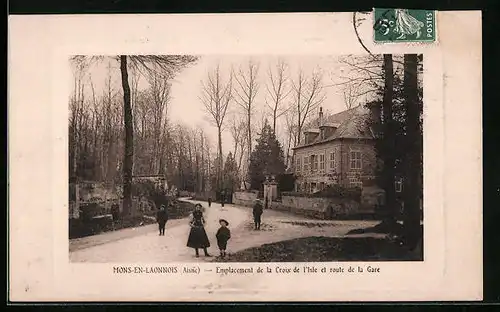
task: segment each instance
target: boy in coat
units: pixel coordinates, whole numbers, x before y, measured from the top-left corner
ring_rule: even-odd
[[[162,205],[160,209],[157,213],[157,220],[159,227],[159,234],[160,236],[164,236],[165,234],[165,226],[168,219],[168,215],[164,205]]]
[[[228,227],[229,223],[225,220],[220,218],[219,223],[221,227],[218,230],[216,234],[217,242],[220,252],[221,257],[224,258],[226,254],[227,242],[230,238],[231,236],[230,231]]]
[[[255,230],[260,230],[261,220],[261,216],[263,212],[263,209],[262,204],[260,200],[257,200],[254,205],[253,209],[253,213],[255,228]]]

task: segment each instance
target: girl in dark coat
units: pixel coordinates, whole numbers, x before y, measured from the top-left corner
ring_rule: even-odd
[[[207,248],[211,246],[207,236],[206,232],[204,228],[205,222],[202,211],[201,210],[202,206],[200,204],[196,204],[195,209],[192,214],[192,218],[190,222],[191,229],[189,235],[188,239],[187,246],[195,249],[196,257],[199,257],[199,249],[203,248],[205,256],[209,257],[212,256],[208,254]]]
[[[230,238],[231,236],[230,231],[228,228],[229,223],[225,220],[220,218],[219,222],[221,226],[217,232],[216,234],[217,242],[220,252],[221,257],[224,258],[226,254],[227,242]]]

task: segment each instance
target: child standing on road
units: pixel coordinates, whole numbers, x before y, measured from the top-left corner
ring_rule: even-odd
[[[161,207],[159,211],[157,213],[157,220],[159,227],[159,234],[160,236],[164,236],[165,234],[165,229],[166,223],[168,219],[168,214],[166,210],[164,205],[161,205]]]
[[[228,227],[229,223],[225,220],[220,218],[219,223],[221,226],[218,230],[216,234],[217,242],[220,252],[221,257],[224,258],[226,254],[227,242],[230,238],[231,236],[230,231]]]

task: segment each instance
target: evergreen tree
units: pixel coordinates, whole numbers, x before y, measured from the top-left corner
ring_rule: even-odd
[[[236,189],[238,188],[238,184],[239,182],[238,177],[238,173],[237,164],[231,152],[229,152],[224,165],[223,175],[224,187],[225,190],[229,190],[231,193]]]
[[[265,181],[266,175],[273,175],[277,176],[285,171],[284,153],[280,143],[277,139],[272,128],[269,124],[267,120],[266,120],[257,140],[257,144],[251,155],[248,172],[252,189],[262,189],[262,183]]]

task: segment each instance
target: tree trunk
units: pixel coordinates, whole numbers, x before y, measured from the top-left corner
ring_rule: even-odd
[[[404,230],[405,242],[410,249],[415,248],[422,236],[420,222],[420,195],[421,191],[420,178],[421,167],[420,156],[421,145],[420,130],[420,112],[418,100],[417,65],[418,62],[416,54],[406,54],[404,57],[404,96],[407,119],[406,138],[407,142],[406,165],[406,176],[404,182]]]
[[[288,165],[293,168],[295,164],[294,160],[293,159],[291,165],[289,161],[291,155],[290,154],[290,147],[291,143],[292,137],[291,133],[288,137],[288,142],[287,146],[286,159]]]
[[[132,207],[132,179],[133,157],[133,122],[131,106],[130,89],[128,80],[127,59],[127,55],[120,55],[120,64],[122,85],[124,96],[124,104],[123,108],[124,116],[125,140],[123,172],[123,212],[125,215],[130,214]]]
[[[393,119],[393,112],[392,108],[393,102],[393,63],[392,54],[384,54],[384,60],[383,64],[384,70],[384,81],[385,79],[383,102],[383,115],[384,131],[383,138],[385,145],[383,156],[384,167],[383,172],[384,177],[385,203],[385,221],[390,225],[394,225],[396,221],[396,217],[398,213],[396,203],[395,180],[395,157],[394,153],[395,139],[395,133]]]
[[[200,180],[201,187],[201,191],[204,192],[206,191],[205,186],[204,180],[205,174],[205,158],[204,154],[205,150],[205,144],[204,140],[203,133],[200,134],[201,148],[201,182]]]
[[[248,111],[247,121],[248,137],[248,160],[249,162],[251,158],[252,146],[252,138],[251,121],[251,113],[252,112]]]
[[[277,104],[276,102],[275,107],[273,111],[273,134],[276,135],[276,126],[277,118],[277,114],[278,102]]]
[[[218,183],[219,191],[223,186],[223,176],[222,172],[223,168],[222,151],[222,131],[221,127],[218,127],[218,141],[219,157],[218,162],[219,160],[218,169]]]

